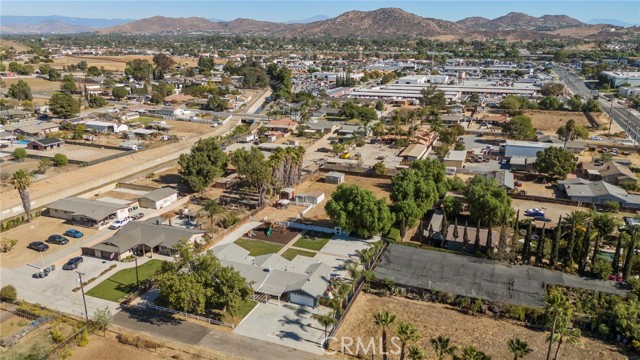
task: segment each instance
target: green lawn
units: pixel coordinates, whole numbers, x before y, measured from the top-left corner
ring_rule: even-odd
[[[87,295],[111,301],[117,301],[136,290],[136,272],[135,267],[119,271],[97,285],[90,290],[86,292]],[[138,270],[139,280],[142,281],[149,279],[160,269],[163,261],[154,259],[148,261],[142,265],[138,266]]]
[[[276,253],[285,245],[260,240],[243,238],[241,238],[237,240],[236,239],[235,244],[249,251],[251,256],[258,256],[268,254]]]
[[[231,323],[236,325],[239,324],[242,319],[257,305],[257,301],[249,300],[240,302],[238,311],[236,315],[232,316],[228,313],[225,312],[222,317],[221,321],[228,323]]]
[[[295,247],[302,248],[311,250],[316,251],[320,251],[326,244],[331,238],[333,234],[313,232],[308,232],[292,245]]]
[[[292,248],[288,248],[281,256],[290,261],[293,260],[297,255],[309,257],[314,257],[316,253],[314,252],[302,250]]]

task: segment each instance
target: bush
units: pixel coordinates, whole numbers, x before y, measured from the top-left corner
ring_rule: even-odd
[[[11,302],[15,302],[17,299],[17,291],[13,285],[7,285],[1,288],[0,291],[0,299],[3,301]]]
[[[523,306],[511,306],[508,311],[507,313],[509,318],[520,321],[524,321],[526,317],[526,308]]]
[[[227,229],[229,228],[240,221],[239,217],[235,214],[233,213],[229,213],[220,220],[220,222],[223,228]]]
[[[127,345],[131,345],[141,349],[156,349],[162,347],[160,344],[152,340],[138,336],[129,334],[118,334],[116,338],[119,342]]]
[[[64,166],[68,164],[68,159],[66,155],[60,153],[53,155],[53,160],[54,166],[59,167],[60,167]]]
[[[463,180],[459,177],[455,176],[452,178],[447,179],[451,191],[460,191],[464,190],[465,186],[465,184]]]
[[[82,332],[76,339],[77,345],[80,347],[84,347],[88,345],[89,341],[89,335],[86,329],[82,331]]]
[[[28,155],[26,150],[23,148],[16,148],[13,153],[13,157],[19,161],[23,161],[27,156]]]
[[[3,239],[0,244],[0,250],[4,253],[6,253],[12,250],[13,247],[17,244],[18,240],[16,239]]]
[[[378,162],[373,166],[373,170],[375,174],[383,175],[387,173],[387,169],[384,163],[382,162]]]
[[[610,274],[611,274],[612,270],[611,264],[608,262],[602,259],[596,259],[595,263],[593,265],[593,272],[596,277],[600,279],[607,279]]]
[[[58,344],[64,341],[65,339],[63,334],[56,328],[52,328],[50,331],[50,334],[53,341],[57,344]]]

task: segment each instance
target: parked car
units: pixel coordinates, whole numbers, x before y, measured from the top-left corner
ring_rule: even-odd
[[[131,216],[132,220],[138,220],[144,217],[144,213],[140,212],[138,213],[137,213]]]
[[[59,245],[65,245],[69,243],[69,240],[66,238],[60,235],[54,235],[56,234],[49,236],[46,242]]]
[[[602,137],[598,136],[591,136],[590,140],[591,139],[592,140],[601,141],[602,139]]]
[[[84,236],[84,235],[81,231],[74,229],[70,229],[66,231],[65,231],[64,235],[74,238],[80,238]]]
[[[538,221],[547,222],[547,223],[552,221],[553,220],[544,216],[535,216],[534,219],[534,221]]]
[[[32,249],[39,252],[43,252],[49,249],[49,246],[43,242],[39,241],[35,242],[31,242],[28,246],[28,248]]]
[[[109,229],[116,230],[114,229],[118,229],[124,226],[130,222],[131,220],[131,218],[126,218],[122,219],[119,219],[114,221],[109,227]]]
[[[71,258],[67,263],[63,265],[63,270],[74,270],[78,268],[79,264],[83,262],[83,258],[81,257],[73,257],[75,258]]]
[[[535,208],[533,209],[529,209],[524,212],[525,216],[533,217],[540,216],[544,217],[545,214],[543,210]]]

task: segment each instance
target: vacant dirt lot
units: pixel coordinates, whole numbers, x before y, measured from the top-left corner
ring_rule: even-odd
[[[477,349],[486,353],[496,359],[510,359],[514,356],[509,351],[507,343],[509,339],[517,337],[527,342],[534,351],[526,358],[532,360],[544,359],[546,355],[546,333],[531,330],[512,322],[492,319],[488,317],[466,315],[441,305],[393,297],[383,298],[363,293],[359,296],[335,338],[339,339],[343,337],[362,338],[366,343],[371,338],[379,339],[381,333],[379,328],[373,324],[373,314],[384,309],[397,315],[396,324],[400,322],[414,322],[421,337],[417,345],[424,349],[429,359],[436,357],[429,343],[430,339],[441,335],[449,337],[454,345],[461,347],[473,344]],[[560,358],[569,360],[596,359],[625,359],[626,357],[616,351],[615,347],[598,341],[582,338],[579,346],[563,345],[560,352]],[[336,350],[338,344],[334,341],[331,346]],[[393,325],[391,332],[393,333],[397,325]],[[379,360],[379,356],[370,358]],[[391,359],[399,358],[392,355]]]
[[[39,264],[41,260],[38,252],[27,248],[29,243],[35,241],[45,241],[50,235],[55,234],[61,235],[68,229],[74,228],[84,233],[85,237],[95,234],[97,230],[74,226],[66,224],[64,220],[43,216],[32,219],[31,223],[26,223],[1,234],[2,239],[17,239],[18,243],[14,247],[9,253],[0,253],[0,262],[3,267],[14,268],[30,263]],[[76,239],[68,237],[70,243],[66,245],[60,245],[50,244],[49,249],[43,255],[47,256],[68,246],[80,241],[84,238]]]
[[[0,47],[5,47],[10,49],[14,49],[16,52],[20,52],[29,50],[29,48],[23,44],[8,40],[4,39],[0,39]]]
[[[590,123],[583,113],[579,112],[559,111],[531,110],[525,110],[524,115],[529,116],[532,120],[534,128],[547,134],[555,134],[558,128],[564,125],[569,119],[573,119],[578,125],[582,125],[589,130],[590,134],[600,134],[604,132],[608,132],[609,120],[605,114],[601,113],[600,114],[594,113],[594,115],[600,125],[600,129],[596,130],[592,128]],[[612,133],[616,133],[623,130],[615,123],[612,126]]]
[[[108,56],[102,57],[98,56],[92,57],[89,56],[85,57],[79,57],[67,56],[54,59],[54,64],[60,67],[78,63],[81,61],[86,61],[89,66],[97,66],[98,68],[103,67],[107,70],[116,71],[124,71],[127,62],[136,59],[145,59],[152,63],[152,56],[125,55],[127,56]],[[196,66],[198,59],[186,59],[178,57],[173,57],[174,61],[178,64],[186,64],[190,66]]]
[[[68,159],[82,161],[92,161],[116,154],[120,153],[123,151],[85,146],[66,144],[62,146],[62,147],[47,151],[27,150],[28,153],[33,155],[46,156],[51,158],[59,153],[66,155]]]
[[[60,89],[61,82],[55,81],[51,81],[44,79],[40,78],[28,77],[22,78],[5,78],[3,79],[6,85],[9,86],[19,81],[20,80],[24,80],[31,88],[32,92],[45,91],[55,91]]]

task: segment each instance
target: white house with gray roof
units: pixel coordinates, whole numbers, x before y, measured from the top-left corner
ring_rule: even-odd
[[[581,203],[598,204],[605,204],[609,202],[614,202],[625,208],[640,209],[640,195],[629,194],[623,189],[617,186],[608,183],[604,181],[593,182],[580,179],[582,181],[559,181],[558,184],[561,189],[565,190],[567,195],[570,199]]]
[[[130,214],[132,205],[130,202],[122,203],[111,202],[109,201],[93,200],[77,197],[70,197],[55,201],[47,206],[48,215],[52,217],[68,220],[80,225],[88,227],[95,227],[99,229],[106,227],[113,220],[127,218]]]
[[[143,196],[139,198],[139,203],[141,207],[145,208],[156,209],[160,209],[165,207],[177,201],[177,191],[171,188],[167,187],[163,187],[149,192]]]

